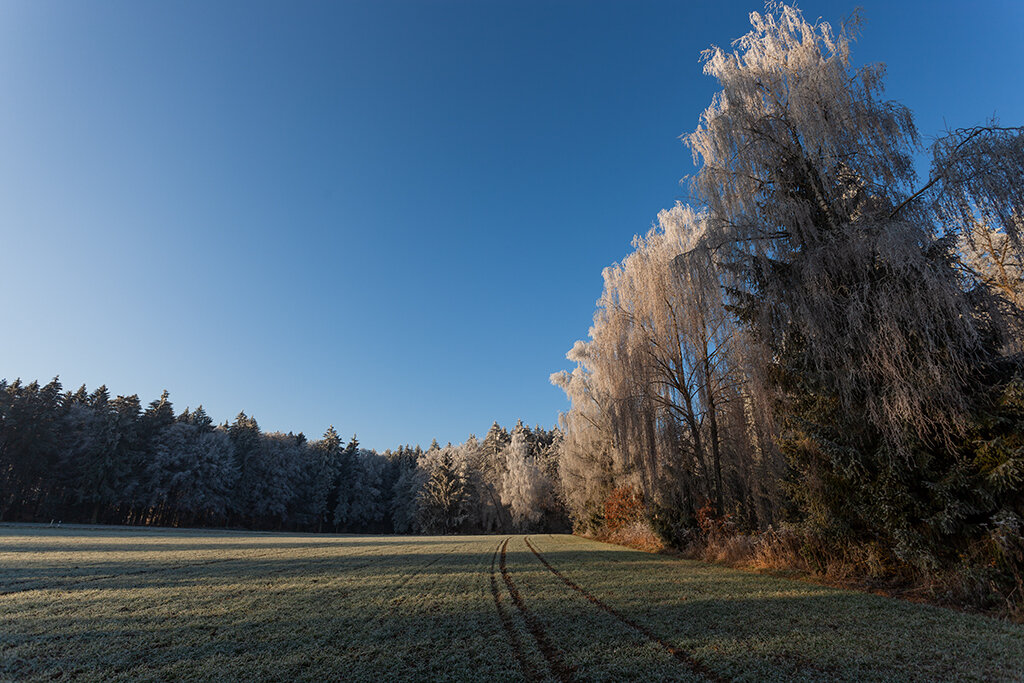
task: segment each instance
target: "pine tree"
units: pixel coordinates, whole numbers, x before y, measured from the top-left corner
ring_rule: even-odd
[[[428,477],[418,495],[418,519],[420,527],[428,533],[439,533],[444,534],[456,531],[465,520],[468,513],[466,483],[463,473],[456,467],[451,449],[432,449],[427,454],[437,453],[430,467]]]
[[[340,437],[334,427],[330,425],[321,439],[313,444],[312,449],[314,456],[312,463],[312,484],[310,488],[310,509],[316,521],[317,532],[322,531],[324,523],[332,524],[335,511],[338,505],[339,489],[341,482],[341,473],[342,449]]]

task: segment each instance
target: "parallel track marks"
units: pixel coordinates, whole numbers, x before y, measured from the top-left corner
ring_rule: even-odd
[[[533,545],[528,537],[524,539],[526,544],[541,563],[565,584],[596,606],[608,613],[624,624],[661,646],[677,660],[685,665],[694,672],[716,683],[729,683],[729,680],[710,670],[701,662],[658,636],[648,628],[621,613],[605,603],[554,568],[547,560]]]
[[[531,682],[543,680],[536,671],[533,665],[525,655],[522,642],[516,632],[510,616],[501,603],[501,598],[497,581],[495,567],[499,551],[508,540],[498,543],[492,556],[490,571],[490,583],[493,600],[501,621],[514,653],[524,673],[526,680]]]
[[[506,549],[510,539],[506,538],[500,547],[500,571],[514,603],[518,609],[527,627],[548,663],[552,672],[558,680],[564,683],[568,683],[576,680],[573,670],[562,662],[558,651],[549,640],[541,625],[536,618],[527,608],[506,566]]]

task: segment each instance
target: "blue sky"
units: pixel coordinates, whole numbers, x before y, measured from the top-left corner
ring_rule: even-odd
[[[659,210],[686,196],[678,180],[693,171],[690,154],[677,138],[693,129],[716,87],[701,71],[699,52],[710,44],[726,45],[744,33],[757,2],[333,2],[329,3],[4,1],[0,10],[0,377],[45,380],[58,373],[66,386],[107,384],[114,393],[137,393],[147,402],[167,388],[178,410],[202,403],[218,422],[246,410],[266,429],[321,434],[329,423],[372,448],[482,436],[492,421],[553,424],[568,404],[547,376],[569,365],[563,356],[575,339],[585,337],[601,287],[601,269],[627,254],[632,236],[647,229]],[[887,62],[887,95],[912,107],[925,139],[949,127],[974,125],[996,114],[1005,125],[1024,124],[1024,2],[883,2],[865,0],[863,33],[853,53],[857,62]],[[804,14],[838,23],[856,2],[803,2]]]

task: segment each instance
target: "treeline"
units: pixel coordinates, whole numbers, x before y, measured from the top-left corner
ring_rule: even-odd
[[[1021,324],[1024,320],[1024,130],[990,125],[950,132],[931,145],[932,168],[928,180],[915,177],[913,156],[923,150],[909,109],[881,98],[883,66],[850,67],[851,34],[807,22],[795,8],[780,6],[772,15],[751,14],[753,30],[727,51],[715,48],[705,54],[705,69],[722,87],[687,140],[699,169],[689,184],[694,203],[666,211],[623,261],[609,268],[589,338],[567,354],[577,368],[551,377],[571,398],[560,461],[564,497],[577,530],[600,530],[609,524],[609,502],[637,499],[641,518],[674,546],[709,543],[746,534],[752,552],[765,552],[758,539],[788,537],[795,555],[821,569],[836,561],[865,574],[931,573],[959,565],[976,574],[981,591],[1024,591],[1024,391]]]
[[[510,433],[495,423],[481,443],[474,436],[458,446],[402,447],[381,453],[361,448],[355,436],[345,444],[332,425],[319,440],[309,441],[303,434],[263,433],[255,419],[241,412],[230,424],[216,425],[201,407],[176,414],[166,392],[143,409],[136,395],[111,397],[105,385],[89,393],[85,387],[66,393],[56,378],[47,384],[0,381],[0,521],[52,521],[140,525],[241,527],[253,529],[422,533],[481,532],[569,528],[564,513],[557,500],[557,456],[560,432],[517,424]]]

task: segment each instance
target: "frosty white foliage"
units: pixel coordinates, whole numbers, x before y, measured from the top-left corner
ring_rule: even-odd
[[[257,448],[249,455],[241,483],[244,487],[242,499],[248,504],[246,509],[256,516],[283,517],[287,515],[290,505],[295,497],[295,486],[300,478],[301,451],[294,435],[271,431],[260,436]]]
[[[558,470],[563,500],[575,524],[582,528],[593,526],[600,512],[605,497],[612,487],[616,471],[614,458],[615,453],[610,415],[590,380],[591,373],[580,356],[571,352],[566,356],[580,364],[571,372],[562,371],[551,375],[551,382],[565,391],[573,406],[560,420],[564,436],[560,452]]]
[[[605,286],[587,343],[578,341],[566,357],[578,363],[574,372],[552,374],[552,382],[564,389],[572,402],[572,410],[564,416],[565,440],[561,452],[561,474],[564,493],[577,522],[588,525],[588,518],[598,514],[613,483],[639,486],[655,504],[675,504],[681,497],[693,504],[706,499],[723,503],[726,474],[740,470],[756,449],[743,435],[753,430],[754,411],[744,411],[743,390],[749,384],[742,363],[743,338],[724,306],[718,265],[704,243],[707,217],[681,205],[659,214],[659,226],[633,242],[635,250],[620,263],[604,271]],[[724,428],[738,426],[727,440]]]
[[[342,447],[340,437],[332,424],[320,440],[313,442],[307,450],[307,459],[302,487],[304,507],[300,514],[307,523],[316,523],[317,531],[322,531],[324,523],[332,524],[334,511],[328,509],[332,494],[338,485]]]
[[[709,51],[705,68],[723,87],[703,116],[699,128],[686,139],[702,166],[692,185],[709,207],[709,245],[722,250],[739,297],[763,344],[776,351],[797,348],[822,387],[833,389],[847,413],[866,413],[870,422],[896,447],[908,431],[922,437],[958,429],[966,408],[967,374],[979,349],[979,338],[968,304],[927,219],[921,212],[898,213],[915,181],[910,154],[918,140],[909,109],[881,99],[883,67],[876,65],[853,71],[848,67],[850,38],[845,30],[835,34],[827,23],[809,24],[796,8],[781,6],[777,15],[751,14],[753,30],[736,43],[736,52]]]
[[[512,439],[505,452],[506,468],[501,497],[504,504],[509,506],[513,523],[519,529],[524,529],[540,520],[545,501],[549,493],[549,484],[537,464],[534,457],[530,455],[524,431],[518,428],[512,435]]]
[[[117,434],[113,420],[101,411],[82,405],[73,405],[64,417],[65,428],[75,436],[65,446],[61,458],[61,468],[65,477],[76,482],[74,493],[79,500],[96,504],[116,499],[121,492],[117,490],[117,463],[115,453]]]
[[[716,223],[728,225],[732,231],[728,236],[757,251],[770,250],[775,240],[784,239],[788,248],[801,246],[879,202],[890,206],[915,180],[908,148],[918,140],[910,111],[897,103],[879,101],[885,66],[875,64],[850,73],[850,38],[845,29],[836,34],[828,23],[809,24],[797,9],[780,4],[778,15],[751,13],[752,31],[735,42],[735,52],[714,48],[705,53],[705,73],[717,79],[722,88],[702,116],[699,128],[686,138],[701,169],[694,183],[701,199],[706,202]]]
[[[383,485],[385,461],[374,452],[360,449],[357,456],[359,476],[358,504],[352,506],[350,511],[351,519],[356,525],[368,525],[379,522],[384,519],[386,509]]]
[[[773,442],[784,425],[772,412],[791,401],[790,390],[822,401],[871,448],[902,454],[914,438],[933,443],[955,438],[970,411],[979,369],[991,358],[984,340],[1010,332],[1007,321],[1020,313],[1020,260],[1013,261],[1024,205],[1021,199],[1024,159],[1021,129],[986,128],[955,132],[936,145],[933,177],[918,190],[911,159],[920,142],[908,108],[881,99],[884,66],[850,67],[850,46],[859,18],[837,31],[824,22],[809,23],[797,9],[779,4],[766,14],[751,13],[752,30],[727,50],[713,48],[705,53],[705,71],[722,85],[694,133],[685,137],[700,170],[690,182],[702,211],[681,205],[660,214],[657,228],[634,240],[634,252],[604,272],[605,283],[588,341],[577,342],[566,356],[577,368],[550,377],[570,397],[560,471],[564,497],[577,525],[593,524],[613,483],[640,486],[650,506],[693,511],[705,500],[737,505],[753,518],[770,521],[784,465]],[[978,292],[965,292],[947,234],[961,236],[962,259],[974,279],[1009,302],[1001,319]]]
[[[1024,251],[1021,234],[1024,228],[1024,128],[1005,128],[993,125],[953,131],[936,142],[933,149],[932,183],[944,233],[958,233],[971,242],[977,238],[979,228],[1005,235],[1008,247],[1013,249],[1019,258]]]
[[[417,518],[419,506],[420,494],[427,479],[427,473],[419,467],[415,466],[402,470],[397,481],[394,486],[394,492],[391,509],[394,528],[397,533],[407,533],[419,531]]]
[[[502,528],[502,513],[495,493],[496,487],[486,450],[473,434],[465,442],[453,449],[453,460],[455,468],[465,476],[467,523],[471,526],[488,532],[497,531]]]
[[[417,496],[418,507],[417,520],[420,528],[429,533],[446,533],[456,531],[466,520],[469,513],[469,491],[465,469],[456,461],[455,450],[450,444],[446,448],[431,449],[420,459],[419,466],[427,475]]]
[[[1007,342],[1009,352],[1020,352],[1024,343],[1024,259],[1020,250],[1016,249],[1011,238],[1004,232],[985,225],[973,226],[970,234],[961,234],[959,242],[960,263],[967,272],[970,279],[988,291],[995,299],[995,309],[992,313],[1005,319],[1005,326],[1009,332]]]
[[[987,226],[980,226],[973,229],[973,234],[970,238],[964,237],[960,246],[964,263],[977,278],[988,287],[996,291],[1017,309],[1024,309],[1024,259],[1018,251],[1012,247],[1012,242],[1007,234]]]

